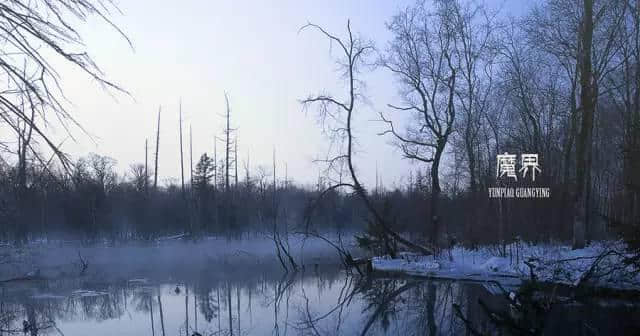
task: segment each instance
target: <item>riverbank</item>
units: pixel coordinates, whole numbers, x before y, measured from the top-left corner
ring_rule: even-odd
[[[534,245],[523,243],[509,245],[504,250],[497,247],[480,247],[474,250],[461,247],[456,247],[437,256],[421,256],[410,253],[401,253],[395,260],[386,256],[372,258],[371,263],[374,271],[399,273],[423,277],[481,281],[494,280],[507,284],[513,284],[535,277],[538,281],[576,286],[583,284],[607,288],[640,290],[640,274],[633,266],[624,264],[623,259],[629,256],[625,251],[625,246],[622,242],[614,241],[612,242],[595,242],[584,248],[573,250],[570,246],[558,244],[544,244]]]

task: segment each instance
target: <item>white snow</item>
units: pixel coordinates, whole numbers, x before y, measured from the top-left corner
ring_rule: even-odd
[[[109,293],[105,292],[89,290],[77,290],[72,292],[72,296],[75,297],[93,297],[100,296],[109,295]]]
[[[576,285],[589,271],[599,255],[604,252],[613,250],[624,254],[625,246],[620,242],[596,242],[582,249],[572,250],[570,246],[555,244],[534,245],[523,243],[508,245],[504,254],[498,247],[484,247],[472,250],[457,246],[450,251],[445,251],[439,256],[422,256],[405,252],[399,253],[397,259],[392,259],[387,256],[371,258],[373,270],[404,273],[408,275],[478,281],[494,280],[510,285],[530,278],[530,266],[534,267],[535,275],[539,281]],[[630,276],[631,268],[621,263],[622,255],[613,253],[601,259],[588,278],[591,285],[615,288],[640,289],[640,275]]]
[[[511,271],[511,265],[509,259],[504,257],[490,257],[487,261],[480,265],[479,265],[478,269],[493,272],[507,272]]]

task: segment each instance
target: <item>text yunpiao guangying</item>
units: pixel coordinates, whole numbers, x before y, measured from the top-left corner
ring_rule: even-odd
[[[550,198],[550,188],[544,187],[488,187],[489,198]]]
[[[517,156],[506,152],[497,156],[496,179],[504,178],[511,179],[516,183],[518,180],[518,173],[522,173],[522,179],[526,178],[528,172],[532,181],[535,181],[536,173],[542,173],[538,159],[538,154],[521,154],[521,168],[517,170]],[[489,198],[549,198],[551,192],[549,187],[488,187]]]

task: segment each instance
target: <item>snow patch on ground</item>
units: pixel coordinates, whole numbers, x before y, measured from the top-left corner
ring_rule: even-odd
[[[622,263],[625,247],[622,242],[596,242],[582,249],[572,250],[570,246],[555,244],[534,245],[522,243],[509,245],[504,251],[496,247],[483,247],[473,250],[461,247],[456,247],[449,251],[445,251],[439,256],[422,256],[407,252],[399,253],[397,258],[392,259],[387,256],[372,258],[372,266],[375,271],[398,272],[409,275],[466,280],[497,280],[502,283],[513,284],[530,278],[532,267],[537,280],[542,281],[575,285],[588,274],[589,284],[611,288],[640,289],[640,275],[630,276],[634,269]],[[591,267],[601,254],[608,251],[617,251],[600,259],[596,267]]]
[[[73,291],[71,296],[74,297],[93,297],[109,295],[109,293],[107,292],[96,291],[90,290],[75,290],[77,291]]]

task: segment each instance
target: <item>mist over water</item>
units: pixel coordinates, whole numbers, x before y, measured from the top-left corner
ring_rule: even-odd
[[[481,299],[493,310],[509,312],[509,302],[487,283],[428,279],[372,274],[364,277],[344,270],[332,248],[318,239],[291,239],[290,243],[296,259],[304,262],[305,267],[297,272],[285,272],[275,256],[272,241],[265,236],[251,239],[237,240],[210,238],[196,242],[173,240],[142,244],[132,243],[119,246],[99,246],[83,247],[70,244],[35,244],[27,249],[34,255],[26,255],[48,280],[20,281],[0,284],[0,329],[10,335],[23,333],[25,322],[32,327],[25,333],[32,335],[192,335],[197,332],[202,335],[391,335],[456,335],[465,334],[467,329],[463,321],[456,315],[454,304],[458,306],[467,318],[489,335],[500,331],[489,322],[489,315],[476,303]],[[569,309],[555,309],[543,317],[546,335],[582,335],[576,321],[576,329],[565,328],[573,322],[589,316],[593,330],[625,335],[640,327],[640,307],[631,301],[595,301],[572,304]],[[78,252],[89,265],[85,273],[79,275]],[[11,266],[3,265],[2,275],[5,280],[10,272],[21,273]],[[612,325],[607,322],[614,316],[619,323]]]
[[[31,243],[22,247],[4,246],[7,255],[14,255],[9,262],[0,264],[1,280],[37,271],[43,276],[49,278],[76,277],[80,271],[81,258],[89,265],[84,276],[105,279],[121,279],[144,278],[163,280],[190,278],[203,272],[224,272],[226,277],[235,276],[242,278],[249,272],[254,273],[258,270],[278,274],[284,271],[276,256],[275,245],[270,236],[257,234],[251,239],[230,239],[222,237],[206,237],[196,241],[185,240],[185,238],[160,240],[145,242],[136,241],[122,243],[115,245],[105,242],[87,246],[75,241],[60,241]],[[340,265],[340,260],[336,251],[324,241],[314,238],[306,238],[300,235],[292,235],[286,241],[290,252],[300,265]],[[358,253],[352,238],[348,238],[347,244]]]

